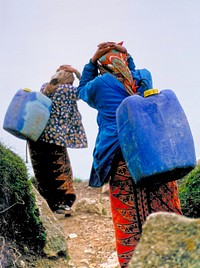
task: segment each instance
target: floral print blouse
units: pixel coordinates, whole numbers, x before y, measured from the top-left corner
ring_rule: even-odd
[[[49,120],[45,129],[40,137],[40,141],[43,141],[61,146],[72,148],[83,148],[87,147],[87,139],[85,131],[82,122],[82,118],[80,113],[78,109],[77,102],[78,99],[77,94],[77,88],[72,85],[66,84],[59,85],[54,93],[47,95],[52,101],[52,108]],[[41,90],[42,93],[46,85],[46,83],[42,85]]]

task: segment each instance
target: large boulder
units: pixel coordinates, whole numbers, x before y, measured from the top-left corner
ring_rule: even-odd
[[[146,222],[143,227],[143,231],[142,236],[138,245],[135,250],[131,260],[128,267],[131,268],[146,268],[159,267],[166,268],[170,267],[183,268],[195,268],[200,267],[200,219],[191,219],[184,216],[178,215],[174,213],[159,212],[151,214],[148,218]]]
[[[39,215],[45,229],[46,235],[46,239],[45,244],[43,250],[46,256],[49,257],[67,256],[68,254],[67,252],[68,250],[64,233],[57,219],[54,215],[52,211],[50,209],[45,199],[41,196],[37,190],[33,186],[33,191],[36,197],[36,204],[39,210]]]

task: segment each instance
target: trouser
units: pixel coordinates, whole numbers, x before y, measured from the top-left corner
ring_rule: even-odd
[[[38,185],[38,189],[41,195],[46,199],[48,204],[53,211],[57,209],[59,205],[63,204],[67,205],[72,206],[76,198],[75,191],[73,184],[73,176],[72,169],[70,161],[66,147],[56,145],[45,142],[39,141],[35,142],[31,141],[28,141],[29,150],[33,169]]]
[[[126,268],[140,239],[142,231],[142,227],[148,215],[154,212],[173,212],[178,214],[182,214],[181,211],[180,201],[178,195],[177,183],[175,181],[160,185],[147,188],[142,188],[136,187],[131,177],[122,156],[121,160],[117,163],[115,171],[110,178],[109,182],[110,194],[111,208],[116,240],[116,248],[121,268]]]

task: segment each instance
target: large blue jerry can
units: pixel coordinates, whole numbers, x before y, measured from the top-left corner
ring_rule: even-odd
[[[13,98],[8,108],[4,119],[3,128],[10,133],[15,136],[22,139],[30,139],[36,141],[42,133],[45,128],[49,118],[52,104],[52,101],[46,96],[40,92],[36,92],[25,89],[19,89]]]
[[[124,158],[131,175],[136,185],[142,185],[140,186],[150,185],[154,183],[161,183],[176,180],[181,178],[188,174],[196,165],[196,161],[194,143],[191,131],[185,114],[176,96],[172,90],[163,90],[159,93],[156,89],[145,91],[145,97],[134,95],[127,97],[121,104],[116,111],[118,132],[119,141]]]

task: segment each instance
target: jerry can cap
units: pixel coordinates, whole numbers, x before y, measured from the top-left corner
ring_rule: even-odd
[[[27,92],[31,92],[31,89],[27,88],[22,89]]]
[[[159,94],[159,90],[157,89],[148,89],[150,90],[146,90],[144,93],[144,97],[147,97],[155,94]]]

